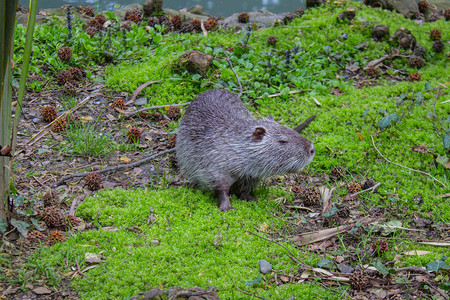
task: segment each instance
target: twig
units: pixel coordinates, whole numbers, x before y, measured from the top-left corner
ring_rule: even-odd
[[[306,264],[297,259],[293,253],[283,245],[273,240],[266,238],[263,237],[257,234],[250,231],[246,231],[249,233],[267,241],[272,242],[280,246],[286,250],[286,252],[287,250],[292,257],[291,258],[291,259],[295,258],[295,261],[299,264],[303,264],[301,265],[307,266]]]
[[[132,168],[146,163],[150,161],[159,156],[174,152],[176,150],[174,149],[169,149],[158,153],[152,154],[143,159],[136,162],[110,167],[102,170],[92,171],[95,173],[101,174],[102,173],[111,172],[120,170],[128,168]],[[82,172],[84,173],[78,173],[65,176],[56,184],[57,187],[69,179],[79,177],[83,177],[87,175],[92,172]]]
[[[227,54],[226,51],[223,51],[224,55],[225,54],[227,62],[228,62],[232,71],[236,77],[237,81],[239,85],[239,89],[240,91],[238,95],[238,97],[241,97],[243,92],[243,89],[240,81],[239,78],[234,69],[230,59]]]
[[[374,191],[377,187],[381,185],[381,182],[380,182],[375,185],[369,188],[358,192],[350,195],[351,198],[355,197],[355,196],[370,190]]]
[[[125,117],[130,117],[145,111],[151,110],[168,107],[177,106],[183,106],[188,105],[191,103],[189,102],[185,103],[175,104],[166,105],[163,105],[148,107],[143,108],[138,110],[130,111],[122,110],[116,107],[114,107],[115,110],[119,112],[124,114]]]
[[[423,274],[430,275],[432,275],[427,270],[421,269],[422,268],[411,266],[413,267],[404,267],[396,269],[395,270],[396,273],[404,271],[410,271]]]
[[[287,94],[294,94],[298,93],[305,92],[305,90],[293,90],[295,91],[291,91]],[[275,93],[277,94],[272,94],[267,96],[267,97],[271,98],[279,96],[280,96],[284,93]],[[265,97],[263,96],[259,96],[261,97],[257,97],[254,99],[261,99]]]
[[[141,85],[135,90],[130,98],[126,103],[126,105],[133,103],[133,102],[136,98],[139,93],[146,87],[154,83],[157,83],[163,81],[161,80],[158,80],[154,81],[149,81]]]
[[[425,281],[426,283],[443,297],[443,299],[449,299],[448,296],[445,295],[441,293],[441,291],[433,285],[430,281],[426,280]]]
[[[248,293],[242,290],[237,287],[236,288],[236,289],[245,294],[250,296],[259,298],[260,299],[266,299],[264,298],[250,293]]]
[[[430,177],[434,180],[439,183],[444,187],[448,189],[448,187],[443,183],[434,177],[430,174],[422,171],[413,169],[399,164],[393,162],[386,158],[378,149],[375,145],[373,136],[371,135],[370,135],[372,140],[373,146],[378,153],[388,162],[395,165],[406,169],[411,171],[423,174]]]
[[[310,117],[301,124],[294,129],[295,131],[299,133],[305,129],[309,124],[310,123],[316,118],[316,115],[313,115]]]
[[[76,259],[77,271],[81,276],[86,277],[86,274],[83,273],[80,268],[77,257]]]
[[[303,210],[307,210],[313,212],[314,212],[314,210],[308,207],[301,206],[295,205],[286,205],[287,208],[299,209]]]

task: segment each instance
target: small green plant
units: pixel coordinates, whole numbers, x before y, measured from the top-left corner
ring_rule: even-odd
[[[83,125],[81,124],[70,125],[68,130],[66,132],[68,141],[72,147],[67,151],[70,153],[95,157],[108,155],[116,146],[112,139],[112,135],[108,133],[104,133],[98,132],[93,125],[87,123]]]

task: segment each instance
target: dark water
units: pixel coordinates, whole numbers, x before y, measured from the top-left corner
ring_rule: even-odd
[[[184,8],[190,9],[189,8],[195,5],[202,5],[207,13],[216,16],[228,16],[234,13],[246,11],[253,11],[259,9],[266,9],[272,12],[277,13],[292,11],[300,7],[304,8],[305,0],[215,0],[165,0],[162,7],[180,10]],[[83,5],[89,5],[93,7],[97,10],[114,10],[117,5],[121,7],[137,3],[143,3],[143,0],[125,0],[121,1],[107,0],[50,0],[38,0],[38,8],[56,8],[66,4],[70,4],[74,6]],[[20,5],[28,6],[29,2],[28,0],[19,0]]]

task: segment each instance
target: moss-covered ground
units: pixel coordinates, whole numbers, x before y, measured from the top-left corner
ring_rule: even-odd
[[[218,31],[207,34],[168,34],[148,53],[140,49],[140,57],[109,65],[102,78],[113,91],[131,93],[140,85],[151,80],[163,80],[144,89],[142,93],[150,100],[148,106],[188,102],[207,89],[222,87],[238,92],[237,80],[223,54],[224,49],[229,49],[230,59],[243,86],[243,100],[257,117],[263,117],[270,114],[283,125],[294,127],[315,113],[318,117],[302,134],[316,144],[316,157],[305,171],[314,176],[328,175],[335,166],[344,166],[347,171],[345,181],[351,182],[353,177],[370,178],[381,183],[375,193],[364,193],[360,197],[363,214],[374,207],[386,208],[390,213],[385,219],[400,219],[407,228],[414,217],[429,218],[433,224],[450,222],[450,200],[440,196],[449,192],[450,172],[437,158],[449,156],[442,137],[449,126],[450,106],[447,87],[450,83],[447,48],[441,53],[433,53],[429,36],[431,28],[441,29],[444,41],[449,40],[450,26],[445,20],[420,25],[395,13],[367,7],[361,4],[353,4],[357,9],[356,21],[339,23],[336,17],[346,6],[331,6],[309,9],[304,16],[284,26],[248,31]],[[59,284],[62,278],[73,277],[72,285],[83,299],[123,299],[153,287],[164,288],[175,286],[220,287],[219,296],[225,299],[251,299],[236,288],[267,299],[337,299],[350,297],[348,284],[325,288],[318,282],[310,281],[299,284],[272,285],[273,274],[261,275],[257,266],[260,259],[268,260],[276,271],[286,274],[296,273],[298,266],[287,256],[288,252],[277,244],[264,240],[249,233],[254,232],[267,237],[269,232],[288,236],[285,222],[272,214],[284,215],[277,198],[291,196],[281,188],[262,188],[258,190],[259,203],[248,203],[233,199],[236,209],[226,213],[219,213],[214,196],[188,187],[152,189],[135,190],[104,190],[85,200],[77,209],[77,215],[92,223],[96,229],[76,233],[65,242],[38,251],[27,261],[31,274],[45,276],[50,284]],[[375,86],[354,87],[354,79],[345,80],[341,71],[347,65],[357,65],[362,68],[369,62],[398,49],[394,42],[375,42],[371,37],[371,29],[374,23],[389,25],[392,34],[401,26],[407,27],[428,52],[425,57],[426,65],[419,70],[409,67],[406,56],[384,63],[390,67],[376,81]],[[360,258],[360,264],[370,264],[379,260],[384,263],[409,250],[428,250],[428,255],[403,256],[397,266],[424,266],[450,253],[447,248],[422,245],[409,239],[406,231],[399,231],[388,239],[390,250],[378,258]],[[286,238],[279,241],[305,263],[315,268],[321,259],[331,259],[357,249],[368,249],[376,234],[368,233],[359,235],[361,241],[357,245],[342,242],[341,249],[332,253],[318,252],[296,247]],[[193,49],[202,50],[214,56],[215,69],[204,77],[177,71],[173,63],[182,52]],[[86,260],[91,253],[102,260],[80,276],[71,267],[78,265],[82,271],[91,265]],[[381,129],[379,120],[395,112],[400,119]],[[374,146],[390,161],[430,174],[441,183],[428,176],[389,163],[377,152]],[[340,202],[347,192],[344,185],[337,187],[333,201]],[[407,82],[407,75],[417,71],[423,76],[420,82]],[[426,153],[411,151],[415,145],[425,145],[432,148]],[[279,40],[275,46],[269,46],[266,39],[272,34]],[[262,276],[264,280],[253,286],[247,283]],[[366,41],[367,45],[363,51],[353,47]],[[341,95],[330,95],[331,88],[340,89]],[[415,195],[421,195],[423,202],[417,203]],[[434,111],[441,124],[430,116]],[[401,51],[405,56],[411,55],[411,50]],[[407,98],[402,102],[398,101],[403,93]],[[289,91],[304,91],[290,96]],[[405,81],[392,80],[397,75]],[[278,97],[268,97],[276,93],[283,93]],[[21,279],[24,286],[28,279]]]

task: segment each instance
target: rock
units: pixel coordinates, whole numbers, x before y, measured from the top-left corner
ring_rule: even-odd
[[[376,40],[381,40],[389,36],[389,26],[385,25],[375,25],[372,30],[372,37],[378,39]]]
[[[201,15],[210,17],[209,16],[209,15],[205,13],[204,7],[200,5],[196,5],[194,6],[187,11],[189,12],[196,15]]]
[[[264,274],[270,273],[272,270],[272,265],[267,261],[263,259],[264,260],[260,260],[259,263],[260,272]]]
[[[147,104],[147,99],[146,97],[142,97],[140,98],[139,98],[134,101],[134,105],[138,106],[142,106]]]
[[[306,0],[306,8],[309,8],[322,5],[324,4],[324,1],[322,0]]]
[[[182,72],[185,70],[192,74],[196,74],[197,73],[205,77],[207,73],[212,67],[212,63],[213,57],[210,55],[203,52],[196,50],[188,51],[181,55],[178,59],[177,63],[175,64],[174,71],[177,72]]]
[[[36,124],[40,122],[40,119],[38,118],[34,118],[33,117],[32,122]]]
[[[356,9],[353,7],[348,7],[343,13],[339,14],[337,18],[341,21],[346,20],[351,21],[355,18],[356,14]]]
[[[256,24],[261,27],[268,27],[272,26],[276,22],[282,22],[282,21],[288,13],[275,14],[269,11],[263,9],[248,13],[250,17],[248,24],[238,22],[238,13],[234,14],[231,16],[226,18],[219,23],[224,27],[233,28],[237,28],[246,27],[252,23]]]
[[[203,20],[205,23],[210,16],[211,15],[200,15],[194,14],[190,12],[184,12],[172,9],[166,8],[164,8],[164,13],[165,13],[171,16],[178,15],[186,22],[188,22],[194,19]]]
[[[408,18],[412,18],[416,16],[419,12],[418,7],[416,0],[366,0],[365,3],[370,6],[379,7],[393,11],[395,11],[403,15]]]
[[[416,39],[412,33],[407,29],[404,27],[400,27],[390,39],[398,43],[399,43],[400,46],[405,49],[411,48],[415,48],[415,47],[417,43]]]
[[[148,17],[154,15],[161,14],[163,11],[162,7],[163,1],[161,0],[146,0],[143,5],[144,17]]]

